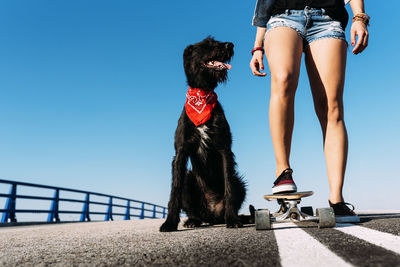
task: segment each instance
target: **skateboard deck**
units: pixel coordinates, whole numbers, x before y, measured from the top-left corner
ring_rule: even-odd
[[[264,194],[264,198],[269,201],[276,200],[281,200],[279,199],[286,200],[295,200],[299,199],[313,195],[314,192],[312,191],[305,191],[303,192],[284,193],[279,194],[265,195]]]

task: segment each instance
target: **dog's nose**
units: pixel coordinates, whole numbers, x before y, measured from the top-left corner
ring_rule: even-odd
[[[234,44],[229,42],[227,42],[226,44],[225,42],[225,47],[229,49],[233,48],[234,46]]]

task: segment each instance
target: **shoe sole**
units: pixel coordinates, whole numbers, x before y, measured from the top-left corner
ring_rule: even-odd
[[[337,223],[356,223],[360,222],[360,217],[358,215],[350,216],[336,215],[335,219]]]
[[[272,192],[273,194],[284,193],[288,193],[297,192],[297,188],[296,185],[292,184],[285,184],[283,185],[277,186],[272,188]]]

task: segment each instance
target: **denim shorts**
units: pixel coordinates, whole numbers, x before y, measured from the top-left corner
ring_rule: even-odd
[[[268,21],[266,33],[267,35],[269,30],[278,27],[283,26],[291,28],[297,32],[303,40],[304,51],[310,44],[310,43],[316,40],[324,38],[334,38],[346,41],[345,37],[345,33],[339,21],[334,20],[327,15],[326,14],[324,9],[309,8],[307,5],[304,10],[286,10],[284,13],[272,16]]]

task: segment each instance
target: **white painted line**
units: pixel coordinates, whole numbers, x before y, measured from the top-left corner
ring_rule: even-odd
[[[353,266],[332,252],[326,247],[318,241],[292,223],[277,223],[272,225],[273,227],[278,246],[282,267],[293,266],[305,266],[309,267],[314,266],[325,266],[323,267],[332,266]]]
[[[353,224],[343,224],[337,223],[335,229],[350,235],[352,235],[358,238],[366,241],[373,244],[394,252],[400,254],[400,236],[398,236],[387,233],[360,226],[357,226]]]

